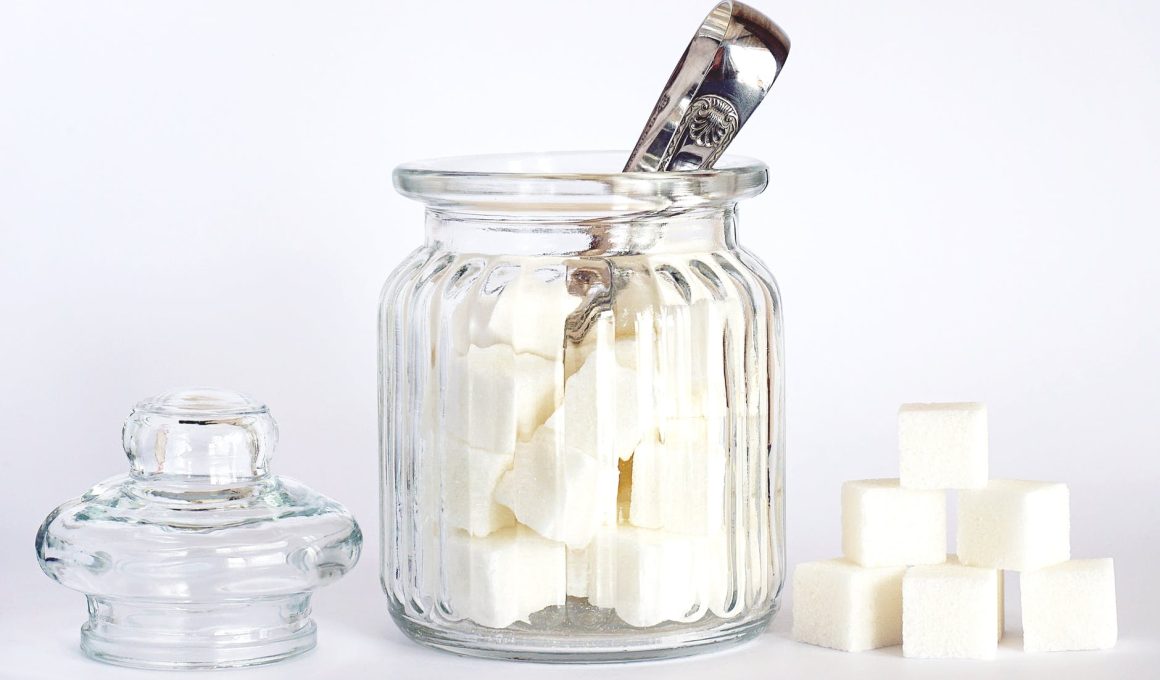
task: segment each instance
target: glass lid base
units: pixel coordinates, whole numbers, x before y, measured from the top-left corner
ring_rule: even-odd
[[[90,620],[82,627],[81,648],[85,654],[99,661],[127,667],[157,669],[207,669],[252,666],[275,662],[307,652],[316,645],[316,626],[310,617],[309,596],[297,595],[254,602],[198,604],[194,603],[150,602],[89,597]]]

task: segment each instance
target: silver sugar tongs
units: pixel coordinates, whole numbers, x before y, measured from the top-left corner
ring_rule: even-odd
[[[625,167],[624,172],[709,169],[713,166],[769,90],[783,65],[789,50],[789,39],[777,25],[759,12],[740,2],[728,0],[718,4],[701,25],[669,79]]]

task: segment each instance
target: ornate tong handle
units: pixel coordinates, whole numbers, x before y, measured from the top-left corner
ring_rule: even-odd
[[[718,4],[701,25],[670,77],[625,167],[625,171],[660,171],[706,169],[713,166],[769,90],[783,65],[789,49],[789,39],[779,27],[761,13],[739,2],[726,1]]]

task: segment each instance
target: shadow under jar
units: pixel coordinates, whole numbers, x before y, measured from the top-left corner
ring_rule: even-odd
[[[737,202],[765,189],[768,169],[757,161],[726,157],[716,170],[672,173],[605,173],[623,160],[623,154],[556,153],[457,158],[407,164],[394,171],[397,190],[426,204],[426,241],[388,278],[380,310],[380,419],[383,528],[382,578],[393,618],[407,635],[427,645],[467,655],[560,662],[605,662],[672,657],[749,639],[762,631],[776,611],[784,576],[783,395],[780,297],[764,264],[736,242]]]

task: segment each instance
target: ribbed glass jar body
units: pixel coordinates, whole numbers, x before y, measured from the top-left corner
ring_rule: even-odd
[[[543,174],[543,165],[581,160],[565,156],[492,158],[507,165],[503,173],[405,167],[395,173],[401,192],[427,201],[426,242],[395,271],[384,288],[380,312],[380,403],[383,534],[382,577],[393,617],[408,635],[426,644],[466,654],[555,661],[615,661],[680,655],[747,638],[761,631],[775,611],[784,574],[782,353],[779,293],[764,266],[736,243],[736,200],[762,190],[766,171],[760,164],[675,178],[678,174]]]

